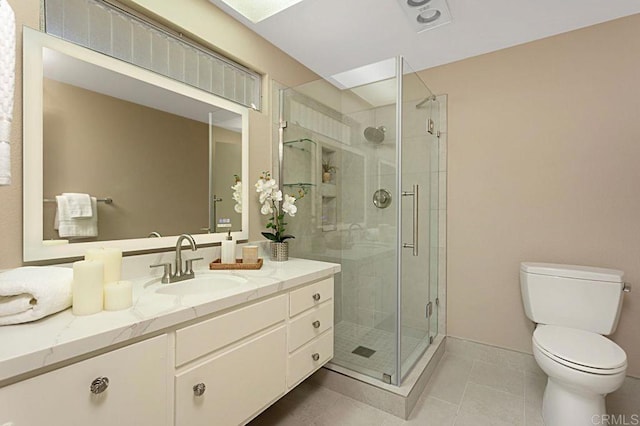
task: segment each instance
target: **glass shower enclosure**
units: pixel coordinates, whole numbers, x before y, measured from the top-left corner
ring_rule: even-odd
[[[298,214],[289,220],[288,232],[297,237],[289,243],[291,256],[340,263],[341,269],[335,280],[334,357],[328,367],[344,373],[354,372],[398,386],[437,335],[438,231],[438,147],[440,112],[438,100],[401,56],[349,72],[280,91],[279,95],[280,123],[278,147],[279,179],[286,192],[304,195],[297,203]],[[375,80],[362,78],[374,74]]]

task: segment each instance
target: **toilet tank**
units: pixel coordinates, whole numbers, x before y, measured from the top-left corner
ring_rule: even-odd
[[[570,265],[522,262],[520,270],[520,278],[522,298],[526,315],[530,320],[541,324],[556,325],[580,329],[606,335],[613,333],[617,326],[622,305],[623,289],[623,272],[618,270]]]

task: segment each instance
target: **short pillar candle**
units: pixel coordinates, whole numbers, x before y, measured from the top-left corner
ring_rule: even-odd
[[[116,281],[114,282],[106,283],[104,286],[104,309],[108,311],[116,311],[131,308],[133,299],[132,292],[132,283],[129,281]]]

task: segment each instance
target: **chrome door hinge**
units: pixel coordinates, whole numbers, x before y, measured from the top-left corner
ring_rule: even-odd
[[[283,129],[287,128],[288,124],[289,123],[285,120],[281,120],[279,124],[279,128],[282,129]]]
[[[433,306],[432,302],[428,302],[426,306],[426,318],[428,319],[431,317],[432,313],[432,306]]]

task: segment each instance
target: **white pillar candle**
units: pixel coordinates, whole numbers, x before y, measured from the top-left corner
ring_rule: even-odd
[[[103,305],[103,297],[104,263],[101,261],[85,260],[76,262],[73,265],[72,302],[72,311],[74,315],[90,315],[102,311]]]
[[[132,292],[132,283],[129,281],[118,281],[114,282],[111,282],[104,285],[104,309],[108,311],[114,311],[126,309],[131,307],[133,299]]]
[[[119,281],[121,276],[122,250],[114,248],[101,248],[99,249],[92,249],[88,250],[85,256],[85,260],[100,260],[104,262],[104,282],[106,283]]]

